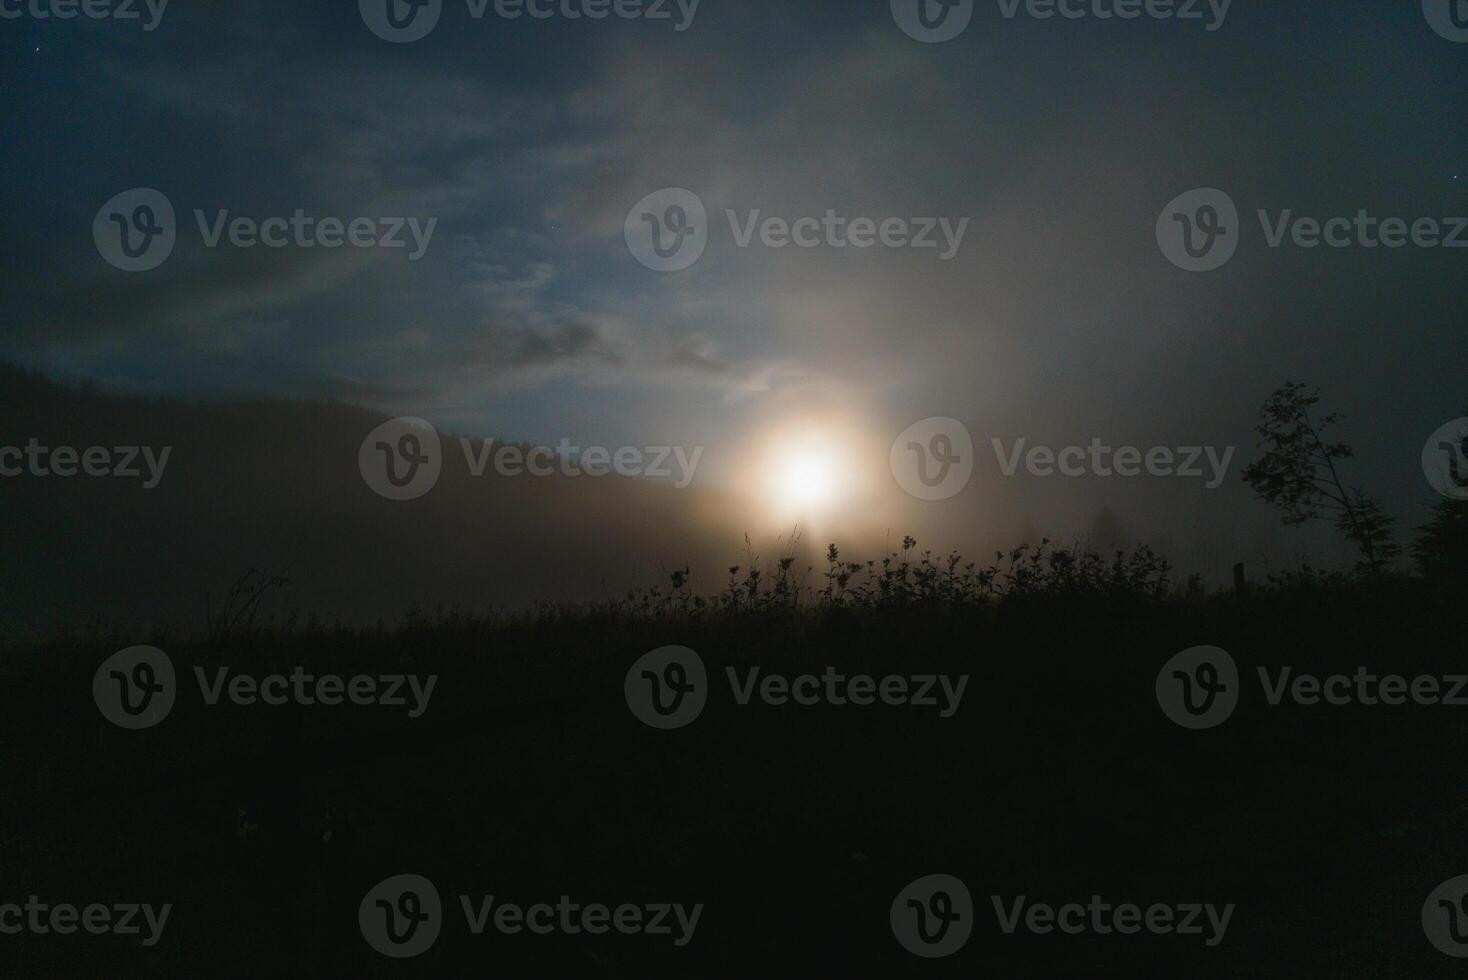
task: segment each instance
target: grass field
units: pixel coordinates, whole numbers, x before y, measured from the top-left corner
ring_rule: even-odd
[[[554,610],[500,620],[417,613],[392,626],[354,630],[301,622],[195,639],[181,634],[140,638],[166,652],[177,672],[177,702],[157,726],[128,732],[103,719],[91,697],[98,664],[139,637],[67,636],[5,652],[1,767],[9,792],[0,825],[6,874],[43,900],[171,903],[167,940],[149,948],[140,937],[84,937],[65,945],[9,936],[5,955],[29,976],[258,976],[286,956],[311,976],[463,976],[557,970],[600,976],[724,976],[846,970],[892,976],[1448,977],[1453,962],[1430,947],[1418,917],[1429,892],[1468,869],[1467,801],[1454,759],[1466,733],[1462,706],[1269,703],[1257,668],[1305,673],[1449,676],[1462,669],[1461,591],[1406,577],[1365,582],[1308,575],[1225,593],[1170,586],[1146,553],[1119,564],[1065,550],[1000,562],[996,573],[936,561],[926,573],[916,551],[846,578],[839,558],[830,574],[738,570],[723,596],[693,597],[680,583],[606,607]],[[460,900],[556,904],[564,894],[574,903],[703,905],[696,929],[682,946],[666,935],[471,932]],[[1224,936],[1003,931],[995,897],[1006,913],[1023,903],[1234,905]],[[437,675],[419,717],[406,706],[207,703],[223,666],[233,675]],[[739,703],[751,666],[760,675],[967,676],[956,710],[913,704]],[[357,909],[376,882],[405,872],[429,878],[442,898],[442,931],[430,950],[412,959],[383,958],[364,941]],[[1225,649],[1239,665],[1239,706],[1222,725],[1194,732],[1171,722],[1158,704],[1157,673],[1175,653],[1201,644]],[[889,908],[908,882],[939,872],[960,878],[972,893],[972,936],[953,957],[912,957],[894,937]],[[706,706],[686,727],[657,731],[637,719],[623,691],[629,669],[645,653],[670,644],[694,650],[707,668]]]

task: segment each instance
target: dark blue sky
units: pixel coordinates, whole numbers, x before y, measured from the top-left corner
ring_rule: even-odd
[[[1313,381],[1350,418],[1363,463],[1399,507],[1420,504],[1420,475],[1399,465],[1468,398],[1464,286],[1468,251],[1267,248],[1254,211],[1441,218],[1468,213],[1467,47],[1436,35],[1416,2],[1235,0],[1220,30],[1175,20],[1005,19],[996,0],[979,0],[967,31],[947,44],[919,44],[897,28],[887,0],[703,1],[687,31],[668,21],[475,20],[450,0],[434,33],[416,43],[388,44],[366,28],[355,2],[188,4],[175,0],[156,31],[113,20],[0,19],[0,193],[6,217],[0,356],[120,387],[197,395],[335,396],[471,432],[552,441],[572,432],[582,441],[735,445],[790,415],[836,413],[878,436],[934,414],[962,418],[980,440],[1025,435],[1034,441],[1253,444],[1249,429],[1261,401],[1284,379]],[[739,249],[722,223],[725,209],[774,215],[950,216],[971,221],[960,254],[950,263],[914,250]],[[399,249],[204,248],[192,213],[438,219],[427,255],[415,263]],[[1239,206],[1245,229],[1237,258],[1213,274],[1183,273],[1159,254],[1153,225],[1166,202],[1194,187],[1223,188]],[[638,199],[667,186],[694,189],[712,217],[708,252],[691,270],[667,275],[639,266],[623,243],[623,218]],[[108,266],[92,243],[92,218],[113,195],[137,186],[161,190],[179,213],[179,245],[162,268],[132,275]],[[1183,522],[1192,504],[1172,500],[1158,507]],[[1041,505],[1066,510],[1058,485]]]

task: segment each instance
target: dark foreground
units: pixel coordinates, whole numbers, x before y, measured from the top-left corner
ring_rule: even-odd
[[[772,976],[848,972],[879,976],[1433,977],[1458,975],[1463,965],[1431,945],[1420,917],[1429,892],[1468,870],[1468,795],[1462,760],[1468,705],[1269,705],[1256,667],[1315,674],[1451,675],[1465,671],[1461,591],[1402,580],[1216,596],[1028,595],[1001,602],[894,601],[843,608],[676,609],[553,615],[504,624],[418,617],[393,630],[248,632],[207,644],[165,637],[79,637],[5,652],[0,713],[0,903],[172,905],[160,937],[22,932],[0,937],[0,975],[19,977],[167,977]],[[194,675],[239,674],[439,675],[427,708],[415,719],[406,707],[207,704]],[[969,675],[958,710],[943,719],[941,706],[736,703],[725,667],[762,674]],[[131,643],[156,643],[178,670],[177,704],[158,726],[130,732],[104,720],[93,698],[93,674],[108,656]],[[707,707],[685,728],[656,731],[634,716],[623,688],[628,669],[644,653],[672,643],[694,649],[708,668]],[[1241,673],[1238,709],[1217,728],[1185,730],[1160,709],[1155,681],[1169,658],[1199,644],[1228,650]],[[378,882],[407,873],[431,880],[442,902],[438,939],[416,958],[385,957],[365,939],[358,908]],[[968,942],[945,959],[914,956],[893,934],[892,904],[911,882],[937,873],[962,880],[973,904],[951,894],[925,910],[967,916]],[[559,905],[638,906],[645,926],[661,904],[703,907],[690,939],[668,911],[664,934],[566,934]],[[1002,928],[1001,914],[1036,905],[1170,906],[1127,935],[1107,910],[1063,913],[1077,934]],[[556,908],[554,932],[470,931],[461,897],[476,911],[490,895],[495,903]],[[1223,935],[1193,906],[1233,907]]]

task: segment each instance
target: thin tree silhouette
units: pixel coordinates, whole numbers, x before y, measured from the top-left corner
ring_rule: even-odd
[[[1342,480],[1337,462],[1355,457],[1353,448],[1344,442],[1327,442],[1326,433],[1344,418],[1337,412],[1315,419],[1312,411],[1320,400],[1319,391],[1291,381],[1275,391],[1261,409],[1256,429],[1264,455],[1244,470],[1243,477],[1261,498],[1280,510],[1284,526],[1298,526],[1314,520],[1328,520],[1361,550],[1357,569],[1380,574],[1401,552],[1392,535],[1393,519],[1376,499],[1359,487],[1348,489]]]

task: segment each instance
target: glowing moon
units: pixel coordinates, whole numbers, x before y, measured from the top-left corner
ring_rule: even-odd
[[[836,466],[829,452],[807,447],[796,447],[776,463],[772,476],[772,488],[777,502],[783,507],[793,509],[818,510],[830,505],[839,487],[839,478]]]
[[[884,433],[869,429],[855,412],[837,413],[828,411],[819,415],[807,414],[754,420],[749,440],[733,457],[738,460],[737,485],[745,496],[752,528],[760,534],[775,530],[788,534],[795,527],[804,535],[844,534],[853,537],[881,512],[878,480],[888,472]]]

